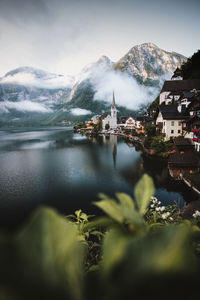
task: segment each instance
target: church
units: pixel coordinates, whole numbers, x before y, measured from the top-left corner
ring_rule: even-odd
[[[117,111],[115,103],[115,99],[114,90],[113,92],[113,96],[111,108],[111,115],[106,115],[106,116],[102,118],[102,129],[105,130],[106,128],[107,123],[109,125],[109,129],[116,129],[117,127]]]

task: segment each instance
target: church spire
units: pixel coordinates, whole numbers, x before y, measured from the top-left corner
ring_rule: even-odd
[[[115,100],[114,89],[113,91],[113,96],[112,105],[112,109],[116,108],[115,104]]]

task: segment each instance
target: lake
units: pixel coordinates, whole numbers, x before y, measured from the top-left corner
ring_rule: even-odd
[[[97,194],[101,192],[109,195],[113,195],[117,192],[124,192],[132,195],[135,183],[139,180],[143,173],[147,173],[152,176],[156,187],[156,195],[163,205],[172,204],[176,200],[181,208],[185,201],[193,200],[198,197],[186,186],[181,182],[174,181],[169,175],[166,162],[163,160],[150,158],[143,156],[139,150],[134,147],[132,143],[126,143],[123,139],[113,135],[109,137],[101,136],[89,139],[85,136],[78,134],[74,134],[72,128],[62,127],[51,127],[49,128],[27,128],[5,129],[0,129],[0,226],[6,228],[12,228],[19,225],[38,205],[46,205],[54,207],[64,215],[69,214],[80,208],[87,213],[102,214],[94,205],[93,207],[92,202],[98,199]]]

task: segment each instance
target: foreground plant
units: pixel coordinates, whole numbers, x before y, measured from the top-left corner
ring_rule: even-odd
[[[153,180],[145,174],[135,187],[133,198],[128,195],[121,193],[116,193],[116,199],[100,194],[100,201],[93,203],[105,212],[106,216],[98,218],[92,218],[80,210],[64,219],[53,209],[45,207],[39,208],[24,227],[13,235],[0,234],[0,263],[1,267],[0,278],[0,299],[16,300],[20,299],[39,300],[47,299],[70,300],[94,300],[148,299],[157,295],[163,298],[163,291],[166,299],[181,299],[194,297],[198,300],[199,294],[200,256],[200,231],[198,226],[199,212],[195,212],[194,221],[185,221],[181,219],[176,219],[176,213],[175,207],[164,207],[154,196]]]

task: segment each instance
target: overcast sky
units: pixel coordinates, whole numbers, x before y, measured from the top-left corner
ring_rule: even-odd
[[[183,0],[97,0],[18,0],[0,0],[0,77],[12,69],[22,66],[31,66],[56,73],[74,75],[78,73],[86,64],[96,61],[102,55],[107,55],[111,60],[116,61],[122,57],[132,46],[151,41],[161,48],[170,51],[175,51],[189,57],[200,47],[200,0],[194,0],[187,1]]]

